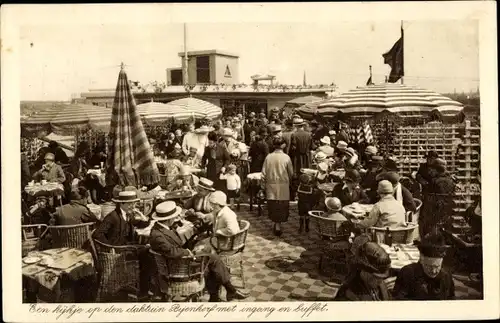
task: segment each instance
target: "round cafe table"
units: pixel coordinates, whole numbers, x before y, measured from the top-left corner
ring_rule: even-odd
[[[418,262],[420,258],[420,253],[418,249],[415,245],[411,244],[394,244],[390,246],[384,244],[380,244],[389,255],[391,260],[391,269],[398,271],[405,266],[414,263]]]
[[[59,183],[48,182],[42,185],[41,183],[36,183],[33,185],[27,185],[24,190],[30,198],[35,199],[40,196],[46,196],[50,198],[54,198],[58,199],[61,206],[62,206],[62,197],[64,194],[64,186]]]
[[[348,219],[362,219],[366,217],[371,211],[373,207],[373,204],[357,204],[356,208],[352,203],[351,205],[347,205],[342,208],[342,212],[346,217]]]

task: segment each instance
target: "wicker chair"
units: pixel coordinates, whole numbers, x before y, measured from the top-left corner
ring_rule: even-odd
[[[423,202],[419,199],[414,199],[415,204],[416,206],[416,210],[414,213],[411,211],[406,212],[406,221],[409,222],[414,223],[418,223],[418,219],[420,214],[420,210],[422,206]],[[411,214],[411,221],[408,221],[410,216]]]
[[[239,266],[240,273],[239,278],[241,279],[243,288],[246,287],[243,264],[243,251],[245,247],[247,235],[250,225],[249,221],[241,220],[239,222],[240,231],[234,235],[228,236],[220,234],[216,234],[215,237],[210,240],[211,245],[224,263],[228,268],[230,272],[235,266]]]
[[[40,243],[42,238],[44,237],[48,230],[48,226],[44,224],[35,224],[31,225],[21,225],[22,233],[22,257],[26,256],[30,252],[36,250],[40,250]]]
[[[323,211],[309,211],[308,214],[312,218],[316,232],[319,238],[319,242],[321,250],[321,254],[318,266],[320,272],[323,272],[324,264],[332,265],[335,273],[346,274],[348,270],[347,261],[350,249],[350,244],[348,240],[350,236],[350,231],[348,231],[342,226],[343,222],[327,218],[322,216]]]
[[[391,233],[392,237],[392,243],[399,244],[412,244],[416,233],[418,233],[418,224],[409,223],[406,227],[389,228],[389,232]],[[385,243],[385,239],[387,228],[385,227],[370,227],[369,230],[372,235],[372,241],[379,243]]]
[[[97,269],[99,276],[99,288],[97,294],[97,301],[105,301],[111,298],[119,292],[123,290],[130,290],[137,296],[139,289],[139,261],[138,252],[146,246],[138,245],[114,246],[106,244],[92,238],[97,249]]]
[[[156,252],[150,249],[149,251],[154,257],[156,265],[156,271],[158,275],[158,281],[166,280],[168,286],[165,290],[160,284],[160,290],[163,300],[168,301],[176,300],[180,298],[184,301],[199,301],[205,289],[205,280],[204,275],[208,265],[209,255],[197,255],[195,259],[189,256],[181,257],[168,257],[162,254]]]
[[[66,225],[50,226],[49,230],[51,234],[53,246],[55,248],[60,248],[65,247],[72,248],[83,249],[85,243],[91,240],[91,231],[95,223],[93,221],[92,223],[88,223],[73,225]]]

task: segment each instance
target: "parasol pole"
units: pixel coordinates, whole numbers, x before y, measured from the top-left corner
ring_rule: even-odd
[[[402,64],[402,68],[401,83],[403,86],[404,82],[404,77],[405,73],[404,66],[404,33],[403,24],[403,20],[401,20],[401,48],[402,54],[401,52]]]
[[[188,67],[187,45],[187,30],[186,23],[184,23],[184,84],[189,84]]]

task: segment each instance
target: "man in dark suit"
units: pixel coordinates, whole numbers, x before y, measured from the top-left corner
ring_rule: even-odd
[[[150,239],[150,243],[152,250],[172,258],[188,256],[192,257],[196,259],[196,255],[191,250],[183,248],[183,243],[177,233],[172,227],[177,220],[178,222],[181,209],[172,201],[168,201],[160,204],[156,207],[156,212],[152,217],[156,222],[151,230]],[[230,281],[230,274],[228,269],[217,254],[209,254],[210,259],[208,265],[208,269],[205,273],[206,286],[210,296],[210,302],[220,302],[219,292],[220,286],[224,286],[227,292],[227,302],[236,299],[243,299],[248,296],[235,288]],[[160,290],[165,291],[168,283],[164,277],[166,273],[161,272],[161,267],[159,274],[160,278]]]
[[[290,150],[292,158],[294,168],[297,178],[302,173],[300,172],[301,168],[310,168],[310,153],[312,145],[312,138],[311,133],[304,129],[304,122],[302,118],[294,119],[294,124],[297,128],[296,132],[292,134],[291,139],[291,148]]]
[[[262,168],[265,158],[270,152],[270,148],[266,142],[267,135],[268,133],[266,128],[262,128],[259,133],[257,140],[251,145],[249,153],[249,157],[251,158],[250,168],[250,172],[253,173],[257,172],[261,172]]]
[[[117,205],[116,209],[107,215],[99,225],[93,235],[94,239],[106,244],[116,246],[134,244],[134,227],[139,228],[146,228],[149,224],[149,220],[141,213],[135,209],[135,205],[139,200],[135,191],[123,191],[118,193],[118,198],[112,199]],[[137,255],[139,262],[140,279],[139,284],[139,300],[145,301],[148,295],[150,279],[151,258],[150,258],[146,248],[139,250]]]
[[[429,151],[425,158],[427,159],[426,163],[421,164],[416,175],[416,180],[420,183],[422,187],[422,191],[427,191],[427,189],[432,179],[431,171],[430,170],[435,159],[436,159],[440,156],[434,151]]]

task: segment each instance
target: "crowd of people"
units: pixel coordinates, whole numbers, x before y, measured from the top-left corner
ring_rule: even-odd
[[[157,204],[150,219],[135,208],[141,194],[156,190],[159,183],[143,187],[108,187],[87,170],[106,165],[105,145],[101,144],[93,149],[84,141],[79,144],[71,162],[55,142],[42,149],[32,168],[28,167],[26,159],[22,160],[22,179],[24,184],[33,178],[64,184],[66,188],[65,205],[58,207],[50,206],[45,197],[40,197],[32,207],[24,210],[23,217],[31,223],[61,224],[96,223],[95,239],[110,245],[124,245],[134,243],[133,228],[147,227],[152,218],[155,222],[148,242],[154,251],[173,257],[192,256],[211,250],[210,236],[217,234],[232,235],[239,231],[238,217],[233,205],[239,202],[246,187],[248,173],[261,173],[260,190],[267,203],[268,216],[274,224],[272,231],[277,236],[281,236],[290,214],[290,201],[297,200],[300,225],[299,234],[309,231],[309,210],[324,210],[324,216],[343,221],[347,220],[340,212],[343,206],[354,204],[373,204],[373,208],[364,220],[352,221],[353,231],[370,227],[395,228],[407,226],[407,213],[417,212],[414,194],[421,194],[423,202],[419,219],[421,262],[402,268],[393,292],[396,299],[450,299],[454,297],[452,277],[441,268],[445,247],[439,231],[446,226],[453,212],[454,181],[446,170],[446,161],[433,151],[427,153],[427,162],[421,165],[414,180],[422,191],[414,191],[402,184],[396,161],[389,156],[381,156],[374,144],[351,146],[347,134],[340,129],[331,129],[318,122],[307,123],[297,115],[286,119],[274,109],[269,116],[252,112],[245,116],[226,117],[211,124],[205,121],[191,124],[185,129],[174,126],[162,135],[150,139],[155,155],[165,159],[158,164],[161,175],[165,177],[164,189],[170,192],[182,190],[187,186],[196,191],[195,195],[176,203],[168,201]],[[381,285],[390,263],[387,253],[376,243],[361,235],[353,242],[353,251],[358,260],[356,268],[348,277],[336,296],[337,300],[384,300],[392,297]],[[230,283],[228,270],[215,253],[211,253],[207,274],[207,284],[211,301],[220,301],[218,290],[223,285],[227,291],[227,300],[242,299],[248,296]],[[176,236],[175,227],[182,213],[208,231],[210,235],[187,246]],[[141,258],[141,297],[146,297],[148,290],[148,269],[151,261],[145,253]],[[95,204],[113,203],[112,211],[99,221],[86,206],[91,202]],[[331,192],[323,192],[317,184],[338,183]],[[336,171],[345,171],[343,178]],[[192,169],[200,170],[197,175],[193,174]]]

